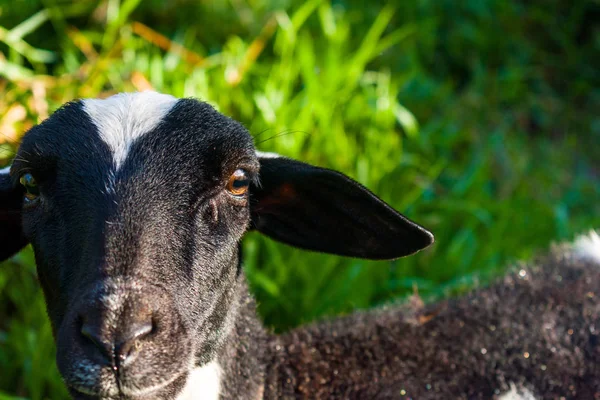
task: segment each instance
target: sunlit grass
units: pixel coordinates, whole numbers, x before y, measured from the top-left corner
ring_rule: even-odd
[[[399,210],[434,231],[437,242],[431,249],[409,258],[391,262],[371,262],[305,252],[278,244],[251,232],[244,244],[245,268],[266,324],[279,331],[320,317],[397,301],[416,290],[423,296],[432,298],[461,292],[504,271],[509,261],[528,257],[555,239],[569,239],[574,233],[600,225],[600,189],[593,126],[596,116],[580,114],[585,108],[571,106],[559,94],[536,95],[533,83],[543,72],[518,65],[504,72],[474,61],[472,77],[466,82],[458,82],[449,70],[454,46],[434,57],[449,66],[431,66],[422,49],[437,48],[433,42],[454,39],[437,37],[433,32],[446,22],[419,16],[414,5],[414,20],[403,20],[411,9],[372,6],[363,12],[322,1],[295,2],[284,10],[267,1],[196,4],[188,1],[170,9],[160,1],[112,0],[73,3],[60,1],[22,2],[22,14],[0,2],[0,165],[9,162],[21,134],[65,102],[80,97],[107,96],[115,92],[154,89],[181,97],[192,96],[208,101],[224,113],[242,122],[252,133],[259,148],[340,170],[360,181]],[[37,399],[66,397],[54,364],[52,339],[30,253],[25,252],[1,266],[0,279],[0,400],[16,395]],[[542,132],[527,130],[531,109],[541,115]],[[565,129],[563,116],[577,120],[576,131]],[[29,16],[16,21],[2,20],[9,12]],[[443,71],[434,76],[428,69]],[[559,134],[550,129],[561,126]],[[580,80],[578,90],[585,92]]]

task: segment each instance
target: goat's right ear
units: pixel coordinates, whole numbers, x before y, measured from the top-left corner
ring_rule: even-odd
[[[392,259],[415,253],[433,243],[433,234],[400,214],[360,184],[336,171],[316,167],[290,159],[258,152],[260,164],[260,185],[251,188],[251,209],[252,227],[276,240],[305,249],[341,255],[371,259]]]
[[[21,215],[23,196],[22,191],[20,187],[15,187],[9,173],[9,168],[0,169],[0,262],[5,260],[19,251],[27,244],[27,240],[23,237]]]

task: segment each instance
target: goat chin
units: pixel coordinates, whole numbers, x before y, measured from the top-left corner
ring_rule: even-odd
[[[221,373],[220,368],[217,362],[213,361],[204,366],[193,369],[189,375],[186,385],[182,391],[177,397],[177,400],[218,400],[220,397],[220,385]]]

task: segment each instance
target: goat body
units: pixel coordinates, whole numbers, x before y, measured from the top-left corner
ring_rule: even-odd
[[[355,313],[345,317],[301,327],[282,335],[268,335],[256,319],[253,299],[249,295],[241,308],[239,322],[219,357],[222,398],[273,399],[468,399],[530,400],[541,399],[599,399],[600,393],[600,237],[594,231],[574,245],[557,245],[550,254],[514,268],[512,272],[493,284],[457,298],[427,305],[415,306],[418,302],[390,308]]]
[[[434,236],[390,207],[365,188],[342,174],[267,153],[257,152],[246,129],[200,101],[146,92],[117,95],[104,100],[83,100],[68,104],[26,134],[11,169],[0,170],[0,259],[6,258],[31,242],[57,346],[57,364],[72,397],[78,399],[217,399],[342,398],[346,399],[395,398],[600,398],[598,330],[600,326],[600,239],[594,233],[574,246],[562,246],[544,258],[522,267],[495,284],[462,297],[427,306],[406,306],[365,312],[301,328],[281,336],[271,335],[260,323],[240,265],[239,242],[249,227],[285,243],[309,250],[374,259],[390,259],[410,255],[432,244]]]
[[[559,247],[551,254],[527,265],[521,265],[515,271],[489,287],[477,290],[467,295],[416,309],[410,306],[362,313],[296,330],[271,341],[270,346],[273,361],[269,365],[267,398],[313,398],[398,399],[505,398],[538,399],[600,399],[600,280],[600,238],[593,232],[583,243],[589,242],[595,252],[595,258],[568,246]],[[521,396],[508,397],[512,390]]]

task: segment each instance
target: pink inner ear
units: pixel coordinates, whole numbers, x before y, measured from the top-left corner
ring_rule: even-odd
[[[284,204],[289,203],[295,199],[298,195],[296,190],[292,184],[288,183],[284,183],[275,190],[274,190],[272,194],[264,197],[255,207],[255,211],[262,211],[272,206],[276,206]]]
[[[291,199],[296,197],[297,195],[296,188],[295,190],[294,186],[288,183],[285,183],[278,188],[277,193],[277,197],[278,197],[282,200],[291,200]]]

